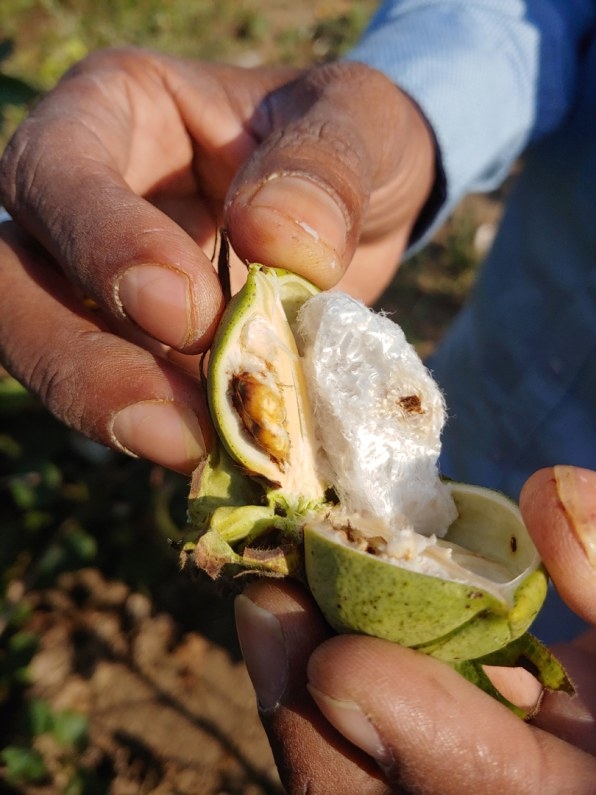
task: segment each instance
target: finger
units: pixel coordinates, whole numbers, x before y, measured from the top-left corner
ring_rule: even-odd
[[[529,531],[559,592],[571,609],[590,623],[596,625],[596,472],[564,465],[541,470],[533,475],[526,483],[520,495],[520,507]]]
[[[396,791],[412,793],[432,792],[438,795],[460,795],[463,791],[500,795],[504,792],[553,794],[563,792],[586,793],[593,792],[596,761],[593,757],[523,722],[499,703],[484,694],[443,663],[386,641],[358,636],[339,636],[325,643],[314,652],[308,667],[310,689],[323,713],[342,734],[377,760],[390,777]]]
[[[245,259],[295,270],[323,288],[337,283],[351,259],[361,234],[366,239],[392,238],[396,261],[405,244],[414,222],[429,193],[434,177],[434,151],[429,131],[416,106],[383,75],[358,63],[341,63],[321,67],[273,93],[267,100],[272,132],[262,145],[256,150],[231,187],[226,207],[226,221],[235,250]],[[368,278],[387,276],[376,272]]]
[[[254,583],[237,599],[236,610],[238,632],[247,668],[256,690],[261,718],[269,739],[283,783],[290,794],[308,792],[314,795],[344,795],[348,792],[376,795],[387,793],[388,789],[374,763],[337,733],[322,716],[306,690],[306,663],[313,649],[328,636],[329,631],[312,601],[305,591],[295,584]]]
[[[123,51],[97,54],[72,71],[24,123],[6,149],[1,165],[2,200],[11,214],[47,248],[72,281],[112,314],[127,318],[161,341],[192,353],[205,348],[211,338],[224,301],[212,264],[190,235],[144,197],[164,189],[183,195],[197,189],[192,182],[193,146],[175,101],[177,84],[181,81],[171,60],[137,52]],[[213,236],[214,220],[206,211],[194,234],[199,238]]]
[[[101,443],[185,473],[192,471],[204,454],[205,438],[209,439],[210,429],[207,412],[199,383],[172,364],[109,332],[101,319],[101,314],[87,310],[63,276],[50,268],[38,252],[34,253],[14,223],[0,226],[0,357],[9,371],[33,391],[56,416],[68,425]]]

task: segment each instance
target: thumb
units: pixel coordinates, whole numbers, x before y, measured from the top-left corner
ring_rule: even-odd
[[[493,795],[510,792],[527,793],[593,792],[596,760],[590,755],[530,726],[441,661],[407,648],[374,638],[344,635],[332,638],[319,646],[310,658],[308,668],[309,691],[324,715],[341,734],[377,762],[393,786],[391,792],[456,794],[476,792]],[[340,792],[356,791],[345,788]]]
[[[596,472],[571,466],[557,466],[540,470],[532,475],[523,487],[520,497],[520,507],[528,528],[558,591],[571,609],[591,624],[596,625]]]
[[[431,189],[434,177],[434,150],[431,136],[422,115],[412,101],[382,74],[361,64],[344,62],[316,68],[269,95],[265,101],[269,128],[261,145],[238,174],[227,196],[226,221],[232,245],[242,259],[285,268],[299,273],[325,289],[337,283],[352,258],[361,235],[367,242],[393,237],[396,251],[403,250],[411,229]]]

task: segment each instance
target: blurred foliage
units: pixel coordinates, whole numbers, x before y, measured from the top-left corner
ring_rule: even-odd
[[[87,746],[88,740],[87,734],[88,724],[86,717],[70,710],[55,711],[45,700],[33,699],[22,710],[18,735],[13,742],[0,751],[0,759],[5,767],[4,777],[7,784],[16,787],[31,784],[40,784],[58,778],[62,781],[62,795],[81,795],[103,791],[102,783],[79,764],[80,756]],[[50,775],[49,765],[53,769]]]
[[[13,42],[9,40],[0,40],[0,140],[2,140],[7,124],[12,117],[16,123],[20,118],[25,108],[29,106],[38,95],[39,91],[32,84],[21,78],[7,74],[3,70],[3,64],[12,56],[14,49]],[[16,111],[16,115],[11,115]]]
[[[185,524],[185,502],[182,495],[176,500],[176,490],[186,488],[185,479],[144,462],[127,459],[100,446],[67,429],[54,419],[13,379],[5,377],[0,382],[0,415],[5,429],[0,435],[0,522],[3,529],[0,539],[1,582],[4,589],[17,578],[30,588],[48,586],[61,572],[92,564],[100,565],[104,571],[137,587],[149,584],[159,565],[152,553],[151,543],[147,543],[131,565],[127,551],[147,541],[161,543]]]
[[[90,771],[80,766],[78,759],[86,744],[87,717],[68,711],[53,712],[47,703],[28,699],[28,667],[37,649],[37,636],[26,627],[32,610],[31,594],[54,585],[61,573],[95,565],[107,577],[125,582],[151,598],[164,582],[178,577],[177,554],[167,541],[184,537],[187,479],[146,463],[120,456],[74,433],[53,419],[16,381],[5,375],[0,382],[0,747],[0,779],[14,787],[47,781],[49,764],[53,777],[66,782],[63,792],[73,794],[100,791]]]
[[[100,4],[93,0],[3,0],[0,4],[0,31],[4,43],[0,45],[0,64],[4,61],[0,91],[0,116],[4,117],[4,130],[0,127],[0,149],[24,114],[16,107],[28,104],[38,91],[49,90],[70,66],[95,49],[116,46],[143,46],[181,56],[233,62],[243,65],[274,62],[301,65],[332,58],[344,52],[356,39],[377,4],[372,0],[355,3],[344,0],[305,0],[289,5],[282,0],[152,0],[108,0]]]

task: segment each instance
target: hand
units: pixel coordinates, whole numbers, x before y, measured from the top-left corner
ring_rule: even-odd
[[[245,69],[183,61],[142,51],[99,52],[71,70],[16,132],[0,163],[0,198],[26,235],[10,225],[0,226],[0,350],[4,366],[37,394],[60,419],[99,441],[188,473],[202,456],[209,424],[198,382],[198,355],[207,350],[223,306],[223,296],[211,260],[217,228],[225,225],[237,255],[233,277],[238,285],[239,261],[257,261],[298,271],[326,289],[339,281],[353,260],[342,286],[370,300],[387,284],[434,180],[434,151],[430,132],[415,105],[382,75],[360,64],[331,64],[306,73],[276,68]]]
[[[536,719],[527,724],[439,661],[389,642],[362,636],[331,637],[311,599],[298,586],[267,581],[252,584],[237,601],[238,628],[245,659],[258,696],[261,713],[287,791],[331,794],[392,792],[449,794],[470,793],[593,793],[596,776],[596,675],[596,628],[556,650],[578,689],[578,697],[546,693]],[[523,516],[559,591],[571,607],[587,621],[596,626],[596,473],[567,466],[538,471],[527,483],[520,498]],[[536,680],[517,670],[496,669],[491,674],[517,703],[534,703],[537,697]]]

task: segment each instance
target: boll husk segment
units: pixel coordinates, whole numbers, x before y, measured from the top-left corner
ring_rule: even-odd
[[[571,690],[563,670],[546,649],[526,632],[546,596],[547,577],[515,505],[495,492],[442,481],[436,468],[446,407],[436,385],[397,325],[341,293],[318,293],[308,282],[292,274],[252,265],[244,288],[232,299],[221,322],[210,357],[207,381],[209,403],[219,443],[194,474],[189,503],[189,520],[200,529],[197,542],[186,545],[184,554],[213,577],[253,573],[304,578],[327,620],[337,630],[371,634],[407,645],[444,660],[498,698],[481,664],[529,664],[547,688]]]
[[[234,460],[248,471],[274,485],[291,501],[299,494],[301,499],[320,501],[324,493],[324,487],[318,476],[314,460],[312,418],[294,335],[291,328],[299,307],[317,291],[306,281],[281,272],[278,277],[271,271],[252,267],[245,287],[232,299],[220,324],[211,353],[208,378],[208,396],[211,413],[220,439]],[[290,439],[290,428],[299,430]]]
[[[516,505],[503,496],[482,488],[454,483],[448,485],[457,507],[457,516],[443,537],[419,546],[415,556],[401,559],[385,554],[370,554],[368,541],[349,527],[335,527],[328,521],[306,524],[304,530],[304,550],[307,581],[317,602],[323,605],[326,618],[336,630],[364,632],[424,651],[446,661],[455,662],[485,655],[500,649],[525,632],[546,596],[546,577],[535,548],[526,532]],[[367,582],[366,598],[358,598],[361,580]],[[401,568],[396,589],[395,565]],[[338,542],[346,549],[337,555]]]

